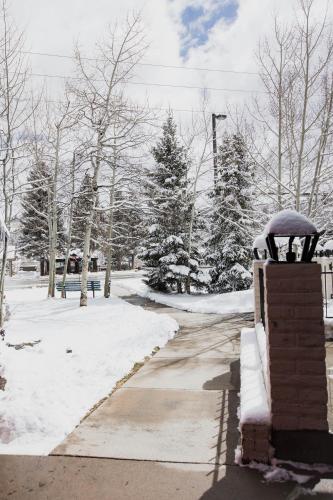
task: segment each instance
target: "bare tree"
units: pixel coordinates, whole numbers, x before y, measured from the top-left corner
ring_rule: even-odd
[[[207,101],[204,97],[201,114],[198,116],[192,116],[190,127],[183,136],[185,146],[191,158],[189,175],[191,195],[191,207],[189,221],[187,245],[187,249],[190,259],[192,258],[193,246],[193,242],[195,234],[194,228],[196,219],[198,203],[201,199],[204,208],[207,204],[205,196],[207,193],[207,183],[208,185],[213,160],[212,147],[212,139],[211,118],[210,114],[207,110]],[[191,294],[191,280],[189,275],[185,285],[187,293]],[[206,207],[206,214],[208,212]]]
[[[72,90],[81,109],[81,122],[87,133],[86,145],[90,153],[92,177],[91,208],[86,221],[86,231],[84,241],[80,306],[87,306],[87,299],[88,262],[90,251],[91,230],[94,216],[94,212],[97,208],[97,195],[99,188],[99,179],[102,169],[106,168],[115,161],[115,155],[110,154],[117,138],[114,134],[114,128],[123,110],[124,94],[124,89],[144,51],[144,39],[140,26],[140,20],[137,15],[127,19],[125,27],[121,31],[118,26],[112,30],[107,41],[100,45],[97,52],[96,59],[85,59],[78,49],[76,53],[77,69],[80,81]],[[110,222],[109,233],[112,237],[112,209],[111,207],[109,217]],[[112,190],[110,201],[112,207]]]
[[[64,187],[59,185],[61,170],[64,165],[70,164],[68,156],[71,154],[72,144],[72,139],[68,133],[74,126],[77,122],[77,113],[74,113],[68,98],[54,110],[48,109],[48,135],[47,139],[49,148],[50,178],[49,185],[49,211],[48,215],[49,235],[49,276],[48,297],[54,297],[55,292],[56,259],[59,231],[58,225],[59,213],[59,192]]]
[[[77,194],[76,189],[76,180],[79,168],[82,164],[83,159],[80,153],[74,150],[72,160],[69,164],[69,170],[68,175],[69,183],[69,197],[68,208],[67,223],[66,244],[65,255],[64,268],[62,280],[62,288],[61,297],[65,298],[66,295],[65,290],[65,284],[67,276],[67,272],[72,242],[73,220],[74,205]]]
[[[256,124],[252,130],[253,144],[252,150],[253,158],[261,172],[262,179],[260,187],[265,195],[273,200],[275,206],[279,209],[291,206],[313,217],[317,216],[315,207],[319,198],[328,202],[328,180],[332,173],[332,167],[327,154],[331,147],[332,129],[332,81],[333,39],[325,11],[320,21],[314,11],[316,0],[299,0],[299,9],[294,23],[289,27],[282,26],[277,18],[274,22],[274,40],[264,40],[259,47],[258,58],[261,77],[266,93],[267,99],[263,96],[256,100],[250,112]]]
[[[24,94],[27,85],[28,73],[26,62],[22,54],[24,41],[22,32],[17,31],[11,20],[8,12],[6,0],[2,0],[0,6],[0,21],[1,25],[0,46],[0,153],[1,173],[0,177],[1,203],[4,215],[4,221],[10,232],[14,211],[14,203],[18,193],[20,178],[20,161],[24,155],[26,140],[24,132],[24,127],[29,117],[30,113]],[[3,307],[5,287],[5,280],[8,246],[8,238],[4,244],[0,275],[0,326],[3,326],[4,316]]]

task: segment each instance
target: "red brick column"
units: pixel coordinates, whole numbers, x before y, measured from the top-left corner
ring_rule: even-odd
[[[256,424],[246,423],[241,426],[242,463],[248,463],[252,461],[256,461],[266,463],[270,463],[272,456],[272,448],[270,442],[270,429],[268,425],[262,424]]]
[[[321,265],[314,263],[284,263],[274,264],[266,263],[264,267],[266,331],[268,339],[269,373],[270,385],[269,392],[271,400],[272,424],[273,430],[328,430],[327,415],[327,387],[325,361],[325,346],[321,276]]]

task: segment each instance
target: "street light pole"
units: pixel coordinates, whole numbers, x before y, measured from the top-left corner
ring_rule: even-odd
[[[214,188],[216,188],[217,184],[217,149],[216,130],[216,120],[225,120],[228,116],[224,114],[218,114],[212,113],[212,128],[213,152],[213,156],[214,176]]]

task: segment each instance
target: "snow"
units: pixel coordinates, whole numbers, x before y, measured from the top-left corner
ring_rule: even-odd
[[[166,315],[158,315],[114,297],[106,299],[100,296],[90,300],[88,307],[78,308],[79,294],[74,293],[67,299],[45,299],[45,289],[36,288],[27,290],[21,289],[7,292],[7,301],[10,307],[11,315],[6,327],[6,340],[0,343],[0,374],[8,380],[4,392],[0,391],[0,454],[47,454],[64,439],[95,404],[110,393],[118,380],[130,372],[135,362],[143,360],[157,346],[164,346],[178,328],[178,322]],[[40,343],[17,350],[7,345],[39,341]]]
[[[324,250],[328,250],[332,251],[333,249],[333,240],[328,240],[324,245]]]
[[[222,294],[202,294],[198,295],[178,294],[167,294],[152,291],[150,287],[143,282],[142,279],[123,279],[118,285],[142,297],[146,297],[153,301],[179,309],[192,312],[201,313],[224,314],[252,312],[254,308],[253,303],[253,289],[226,293]]]
[[[10,235],[9,231],[5,223],[2,215],[0,213],[0,231],[1,239],[3,239],[5,234],[8,238]]]
[[[268,362],[267,351],[268,353],[267,338],[266,333],[264,329],[264,327],[262,323],[256,323],[255,328],[257,340],[261,362],[263,374],[264,376],[264,381],[266,389],[267,391],[268,385]]]
[[[172,273],[180,275],[185,277],[189,275],[190,269],[190,268],[184,265],[180,265],[173,264],[169,265],[169,269],[173,272]]]
[[[278,482],[293,481],[301,485],[306,483],[315,477],[318,479],[318,475],[330,473],[332,475],[333,467],[322,464],[308,464],[290,461],[285,461],[273,458],[270,465],[252,461],[248,464],[242,463],[241,445],[238,445],[235,450],[235,463],[239,466],[257,470],[263,473],[264,480],[267,482]],[[312,484],[310,489],[302,489],[301,493],[306,493],[309,495],[315,495]],[[310,474],[304,474],[305,471]],[[294,470],[290,470],[292,466]],[[294,472],[296,471],[302,471],[300,472]]]
[[[263,373],[263,368],[257,336],[256,329],[244,328],[241,333],[241,349],[240,360],[241,380],[240,403],[240,424],[246,423],[269,424],[271,417]]]
[[[237,273],[241,275],[242,279],[248,278],[251,279],[252,277],[251,273],[240,264],[238,263],[237,263],[233,265],[230,270],[231,273]]]
[[[262,235],[257,236],[254,241],[252,246],[253,250],[255,248],[259,250],[265,250],[269,249],[267,247],[265,235],[261,234]]]
[[[292,235],[299,236],[311,235],[317,233],[317,230],[313,223],[310,221],[303,215],[293,210],[287,209],[288,210],[283,210],[273,216],[266,226],[264,230],[264,235],[266,236],[270,234],[281,236],[288,236]]]

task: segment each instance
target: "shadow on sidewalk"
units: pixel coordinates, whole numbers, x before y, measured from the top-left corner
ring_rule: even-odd
[[[217,419],[217,425],[216,444],[214,448],[214,457],[212,457],[212,469],[207,475],[211,477],[211,487],[201,496],[201,500],[279,500],[283,499],[290,500],[303,499],[311,497],[315,494],[315,498],[319,500],[327,500],[333,498],[331,489],[326,492],[319,489],[317,493],[314,489],[323,477],[331,479],[332,475],[328,474],[315,478],[311,478],[307,483],[300,485],[291,481],[265,483],[262,474],[256,470],[240,467],[234,463],[235,457],[235,450],[239,442],[240,435],[238,429],[239,422],[237,412],[239,401],[238,390],[229,390],[223,389],[225,375],[207,381],[202,388],[208,390],[217,390],[219,386],[221,390]],[[235,387],[239,387],[239,360],[235,360],[230,364],[231,380]],[[324,491],[328,485],[324,485]]]

